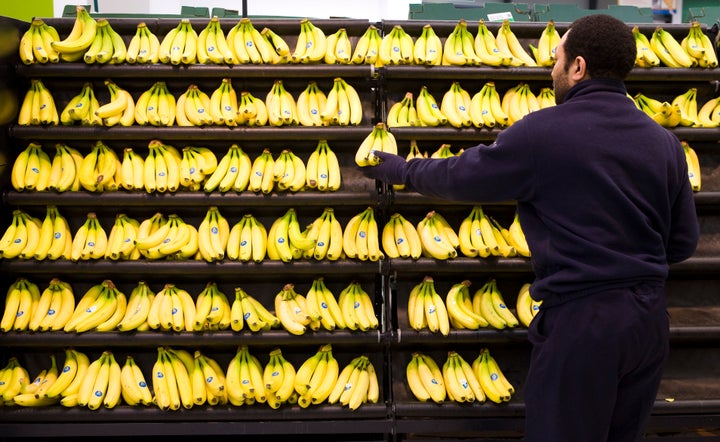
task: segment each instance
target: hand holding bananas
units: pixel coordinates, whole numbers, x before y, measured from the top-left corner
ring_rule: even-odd
[[[404,168],[407,160],[401,156],[395,154],[373,150],[370,155],[376,157],[380,160],[376,165],[363,167],[360,169],[366,177],[379,180],[391,184],[404,184]]]

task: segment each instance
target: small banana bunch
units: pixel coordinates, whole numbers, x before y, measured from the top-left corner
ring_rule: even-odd
[[[194,330],[196,309],[195,302],[190,294],[185,290],[171,283],[166,283],[162,289],[156,292],[149,309],[146,320],[150,329],[155,330],[180,332],[185,331],[190,332]]]
[[[382,39],[378,28],[374,24],[370,24],[363,34],[357,40],[351,59],[353,64],[365,64],[378,66],[382,64],[379,59],[379,50]]]
[[[373,300],[370,296],[362,287],[358,281],[351,281],[338,295],[338,304],[342,312],[346,328],[354,331],[356,330],[363,331],[376,330],[379,326],[379,322],[375,313]]]
[[[282,80],[279,79],[274,81],[273,86],[266,96],[265,101],[268,117],[268,124],[275,127],[290,125],[299,125],[299,113],[296,101],[290,92],[286,89]]]
[[[214,172],[218,165],[218,161],[216,156],[213,151],[206,147],[196,146],[185,146],[182,150],[182,157],[180,163],[180,185],[184,188],[192,190],[200,190],[203,186],[207,178]]]
[[[232,317],[232,306],[227,295],[219,288],[215,282],[208,282],[201,292],[197,296],[193,326],[193,331],[218,330],[225,330],[231,327]]]
[[[95,35],[92,42],[83,55],[83,61],[87,64],[120,64],[125,61],[127,52],[127,47],[121,35],[111,27],[106,18],[101,18],[97,20]]]
[[[283,149],[274,160],[273,167],[273,179],[275,183],[274,187],[281,191],[285,191],[296,192],[301,190],[305,187],[306,181],[306,168],[305,164],[299,156],[289,149]]]
[[[374,126],[372,131],[361,143],[355,155],[355,162],[358,166],[363,167],[371,165],[378,165],[379,159],[370,152],[375,151],[379,151],[397,154],[397,142],[393,134],[388,131],[387,125],[383,122],[379,122]]]
[[[90,152],[83,157],[78,173],[79,184],[84,189],[91,192],[100,192],[108,190],[117,190],[118,186],[115,178],[121,168],[121,162],[115,151],[101,141],[97,141],[91,148]]]
[[[120,161],[120,165],[119,174],[116,181],[117,181],[118,187],[127,190],[145,190],[144,175],[145,171],[144,158],[134,149],[130,146],[123,148],[122,158]]]
[[[267,403],[271,408],[276,409],[286,403],[297,402],[298,396],[295,390],[295,379],[296,371],[294,366],[285,358],[280,348],[274,348],[269,353],[269,358],[268,362],[263,369],[263,381]]]
[[[351,40],[350,39],[346,28],[339,28],[336,32],[327,36],[326,41],[326,52],[324,58],[324,62],[327,64],[351,64],[353,52]]]
[[[34,142],[30,142],[26,148],[19,154],[13,164],[11,172],[11,183],[14,189],[18,191],[31,190],[41,191],[50,190],[51,185],[55,185],[50,181],[52,166],[52,162],[49,156],[43,149],[41,144]],[[74,168],[74,161],[71,156],[70,159]]]
[[[0,239],[0,256],[5,259],[11,259],[16,258],[25,259],[29,259],[33,258],[38,245],[40,242],[40,233],[42,224],[41,220],[20,209],[14,209],[12,213],[11,223],[6,229]]]
[[[515,391],[514,387],[509,381],[487,348],[482,348],[477,356],[473,361],[471,365],[473,371],[483,390],[487,399],[497,404],[508,402],[511,398]]]
[[[538,66],[545,67],[552,67],[556,61],[556,56],[555,51],[560,42],[561,37],[555,26],[554,20],[552,19],[548,21],[539,38],[537,48],[530,46],[537,64]]]
[[[168,410],[191,409],[195,404],[195,395],[193,377],[196,365],[194,357],[186,350],[172,348],[165,346],[159,346],[158,354],[152,369],[152,384],[155,404],[162,410]]]
[[[313,281],[305,296],[306,305],[308,314],[311,318],[311,326],[315,326],[318,320],[321,327],[328,331],[332,331],[336,329],[346,329],[345,320],[337,300],[332,292],[326,285],[323,277],[316,277]]]
[[[302,251],[302,257],[306,259],[314,259],[318,261],[325,259],[332,261],[338,260],[343,255],[343,230],[342,226],[336,217],[333,208],[328,207],[323,210],[322,214],[313,221],[303,232],[305,237],[314,241],[314,246]]]
[[[268,117],[269,119],[267,108],[263,100],[254,96],[250,91],[241,91],[238,101],[236,121],[238,125],[253,126],[265,126],[268,122]]]
[[[454,258],[458,255],[457,250],[460,244],[458,235],[453,228],[444,217],[435,211],[430,211],[423,219],[418,222],[416,229],[419,235],[423,249],[423,256],[441,260],[445,260]]]
[[[120,403],[122,396],[122,387],[121,374],[122,368],[111,351],[105,350],[98,358],[89,363],[83,380],[75,396],[70,395],[65,398],[67,407],[74,403],[75,406],[86,407],[92,410],[103,408],[111,409],[116,407]]]
[[[236,192],[241,192],[247,189],[251,174],[252,161],[247,153],[237,144],[232,144],[228,149],[224,156],[220,158],[212,172],[204,180],[202,189],[206,192],[218,191],[224,193],[232,190]]]
[[[156,293],[150,288],[146,281],[139,281],[131,291],[127,300],[127,305],[125,313],[115,328],[121,332],[137,330],[138,331],[144,331],[149,330],[149,326],[147,319]]]
[[[510,230],[503,227],[495,220],[486,214],[480,205],[476,205],[462,221],[458,230],[459,250],[466,257],[477,257],[486,258],[490,256],[500,256],[506,258],[518,255],[518,251],[515,247],[516,243],[529,257],[529,253],[520,227],[518,219],[513,227],[513,235],[510,234]]]
[[[64,360],[62,365],[58,365],[55,355],[51,355],[51,368],[43,369],[32,384],[34,391],[28,391],[24,394],[15,396],[14,401],[17,405],[26,406],[40,406],[73,401],[77,394],[83,381],[90,363],[87,355],[71,347],[64,349]],[[113,405],[112,398],[108,401],[108,405]]]
[[[310,155],[305,165],[305,187],[309,189],[316,189],[322,192],[333,192],[340,189],[342,181],[341,171],[339,161],[336,154],[330,147],[327,140],[320,139],[315,149]]]
[[[452,285],[445,297],[445,301],[450,323],[453,328],[459,329],[476,330],[482,327],[486,327],[490,324],[483,316],[474,310],[472,302],[472,296],[469,290],[471,283],[468,279]]]
[[[86,51],[90,48],[96,36],[98,23],[89,13],[85,7],[78,5],[76,8],[76,17],[72,28],[69,34],[63,40],[57,39],[51,43],[52,48],[59,53],[62,61],[71,62],[77,62],[82,60]]]
[[[450,332],[450,316],[443,299],[436,290],[434,280],[431,276],[425,276],[422,281],[414,286],[409,293],[407,310],[408,320],[411,328],[417,331],[427,329],[434,333],[438,333],[444,336],[448,336]]]
[[[14,403],[14,398],[29,388],[31,381],[30,376],[26,368],[20,362],[16,356],[11,356],[8,360],[7,364],[0,370],[0,378],[4,381],[0,387],[0,398],[3,404],[10,404]]]
[[[175,123],[177,102],[175,98],[170,92],[165,81],[157,81],[151,87],[140,95],[135,103],[135,109],[134,118],[136,123],[140,125],[165,126],[171,126]]]
[[[308,310],[305,296],[295,291],[294,284],[288,283],[274,296],[274,302],[275,314],[280,321],[280,323],[285,330],[294,335],[303,335],[307,330],[313,320],[310,316]],[[320,323],[317,319],[314,324],[319,328]]]
[[[437,102],[437,101],[424,84],[416,98],[415,106],[417,111],[417,115],[420,122],[420,126],[427,126],[432,127],[444,125],[448,123],[448,118],[441,110]]]
[[[134,237],[132,232],[128,233],[128,238],[122,240],[129,242],[130,238],[134,238],[134,247],[139,254],[150,260],[155,260],[168,258],[183,259],[194,258],[199,248],[199,240],[198,231],[194,226],[184,221],[178,214],[171,214],[166,217],[158,213],[142,221],[136,228],[137,232]],[[118,239],[118,256],[127,256],[127,253],[134,253],[131,247]]]
[[[508,89],[502,97],[501,105],[503,110],[508,116],[508,126],[518,121],[528,114],[541,108],[536,95],[532,91],[528,83],[522,82]]]
[[[484,20],[480,18],[478,26],[478,30],[474,38],[474,45],[475,53],[480,60],[482,65],[493,66],[520,66],[524,63],[512,55],[512,53],[508,53],[505,49],[500,47],[497,39],[488,28]]]
[[[485,402],[486,396],[481,383],[474,371],[471,364],[466,361],[458,352],[452,350],[448,352],[447,357],[441,368],[443,379],[447,394],[447,398],[452,401],[460,403]]]
[[[413,60],[415,64],[420,65],[436,66],[442,64],[443,50],[443,43],[430,24],[423,25],[423,28],[421,34],[414,43],[413,50]]]
[[[675,106],[676,104],[680,109],[681,115],[680,126],[689,127],[696,127],[700,125],[698,112],[697,91],[697,87],[691,87],[684,93],[677,96],[671,101],[671,105]]]
[[[692,189],[695,192],[700,191],[702,186],[701,173],[698,157],[694,149],[689,144],[686,140],[681,140],[681,144],[683,148],[688,166],[688,174]]]
[[[475,124],[477,126],[476,122],[471,118],[470,113],[472,98],[467,90],[463,89],[458,81],[453,81],[449,90],[443,96],[441,101],[440,110],[447,119],[448,123],[452,126],[458,128],[469,127]]]
[[[298,115],[298,121],[301,126],[321,126],[325,125],[320,113],[326,108],[327,96],[318,86],[316,81],[310,81],[304,90],[298,96],[296,104]]]
[[[311,237],[308,230],[301,229],[298,219],[296,210],[293,208],[289,208],[284,215],[276,219],[270,227],[267,233],[267,255],[270,260],[279,260],[287,263],[302,257],[304,252],[316,248],[316,239]]]
[[[409,34],[399,24],[393,26],[389,33],[383,36],[378,51],[378,56],[379,62],[383,65],[391,65],[412,64],[414,61],[414,42],[413,37]]]
[[[214,118],[210,113],[211,102],[210,97],[195,84],[191,84],[176,100],[175,113],[175,118],[177,125],[186,127],[191,126],[206,126],[215,124]]]
[[[650,42],[651,47],[664,66],[675,68],[690,68],[698,65],[698,60],[690,56],[686,49],[675,39],[676,38],[661,26],[657,26],[651,35]]]
[[[295,369],[285,358],[279,349],[271,350],[268,364],[264,367],[257,357],[250,352],[247,344],[242,344],[238,349],[234,357],[230,360],[225,375],[226,393],[229,403],[235,406],[250,405],[257,403],[267,403],[273,408],[278,408],[282,404],[296,399],[290,399],[294,394]]]
[[[363,112],[362,103],[356,89],[349,84],[341,77],[334,77],[333,88],[327,93],[324,102],[324,106],[320,108],[320,117],[323,126],[335,126],[333,125],[345,126],[352,125],[357,126],[362,122]]]
[[[125,360],[121,368],[120,378],[121,382],[121,396],[124,403],[130,406],[148,406],[153,404],[153,394],[145,377],[141,369],[136,362],[132,355],[127,355]]]
[[[113,260],[132,260],[139,259],[141,255],[140,250],[135,246],[140,224],[137,220],[124,213],[118,213],[115,217],[114,223],[108,235],[107,246],[105,252],[105,258]]]
[[[300,22],[300,32],[295,47],[290,56],[291,63],[316,63],[324,60],[327,50],[327,37],[323,31],[306,18],[303,18]]]
[[[82,260],[92,260],[104,258],[107,247],[108,236],[101,224],[95,212],[89,212],[84,222],[76,231],[72,241],[70,252],[70,259],[74,262]]]
[[[207,211],[205,216],[198,227],[198,252],[199,257],[207,262],[215,262],[224,259],[230,228],[228,220],[220,212],[218,206],[210,206]]]
[[[216,360],[196,349],[193,356],[193,368],[191,372],[191,382],[194,401],[195,405],[202,405],[207,403],[209,405],[226,405],[229,401],[229,396],[225,371]],[[183,361],[187,366],[189,361],[185,362],[187,358],[182,350],[176,348],[176,352],[183,357]]]
[[[135,101],[131,94],[126,90],[120,87],[114,82],[108,79],[104,83],[108,89],[110,97],[110,101],[97,107],[94,112],[97,117],[101,119],[102,125],[109,127],[119,125],[127,127],[133,125],[135,118]]]
[[[682,122],[682,110],[678,104],[674,105],[670,102],[657,100],[646,95],[639,91],[633,98],[638,108],[644,112],[660,125],[667,128],[677,127]]]
[[[22,126],[53,125],[59,124],[60,120],[56,105],[51,93],[40,79],[31,79],[31,83],[30,87],[26,93],[20,107],[18,115],[18,124]]]
[[[680,45],[688,54],[692,58],[696,61],[698,67],[709,68],[714,68],[718,67],[718,59],[714,44],[708,35],[703,32],[700,22],[692,20],[688,35],[681,40]]]
[[[446,39],[443,47],[442,64],[450,66],[478,66],[482,64],[481,58],[476,54],[475,47],[475,40],[471,33],[467,28],[467,21],[461,18],[456,24],[453,30]]]
[[[406,258],[417,259],[422,256],[422,244],[418,233],[413,223],[399,213],[393,213],[386,224],[385,224],[381,233],[381,241],[384,253],[389,258]]]
[[[549,87],[542,87],[536,97],[538,102],[539,108],[542,109],[554,106],[556,105],[554,88]]]
[[[63,327],[64,332],[82,333],[91,331],[98,332],[113,331],[126,312],[127,299],[124,293],[118,289],[111,280],[105,280],[101,283],[94,285],[88,289],[78,301],[72,314]]]
[[[521,324],[528,328],[532,320],[539,311],[542,300],[537,301],[532,298],[530,290],[531,284],[529,283],[525,283],[520,287],[516,301],[516,307],[517,317]]]
[[[716,97],[710,99],[702,105],[698,111],[698,122],[700,127],[717,127],[720,123],[720,97]]]
[[[502,100],[496,88],[494,81],[487,81],[477,93],[472,96],[468,110],[468,113],[473,126],[478,128],[485,127],[489,128],[498,127],[505,127],[509,125],[509,117],[502,107]]]
[[[230,230],[226,247],[226,257],[231,260],[246,262],[254,262],[259,263],[263,261],[266,255],[267,249],[267,231],[265,227],[256,217],[251,214],[244,214],[242,218],[232,226]]]
[[[52,42],[60,40],[57,30],[53,27],[44,22],[41,18],[33,18],[27,31],[24,32],[20,39],[19,46],[19,57],[23,64],[28,65],[38,63],[42,64],[51,63],[58,63],[60,60],[60,55],[52,46]]]
[[[422,402],[432,401],[438,404],[444,403],[447,397],[447,393],[441,368],[435,360],[429,355],[419,352],[413,352],[411,358],[406,367],[406,381],[411,392],[416,399]]]
[[[273,157],[272,153],[268,148],[264,148],[262,152],[255,158],[252,165],[250,177],[248,185],[248,190],[258,193],[268,194],[271,193],[275,186],[275,183],[273,173],[275,160]]]
[[[256,29],[249,18],[244,17],[232,28],[228,31],[226,41],[232,55],[232,62],[236,64],[284,64],[288,62],[290,57],[290,49],[284,39],[270,29],[264,28],[261,32]]]
[[[0,403],[7,406],[37,407],[55,404],[59,402],[59,397],[48,398],[44,395],[43,391],[57,379],[59,372],[56,356],[51,354],[50,359],[50,366],[41,370],[33,379],[27,371],[20,363],[16,357],[11,357],[6,366],[0,370],[0,376],[3,382],[0,388]]]
[[[514,328],[520,323],[517,318],[509,308],[505,302],[501,292],[497,286],[497,282],[494,278],[490,278],[485,284],[473,294],[472,300],[473,310],[478,314],[484,317],[490,326],[497,329]]]
[[[637,67],[649,68],[651,67],[660,66],[661,62],[653,47],[653,46],[647,36],[640,31],[638,26],[633,26],[632,31],[635,40],[637,52],[636,56],[635,65]]]
[[[198,35],[188,18],[182,18],[176,27],[172,28],[162,39],[158,48],[158,58],[160,62],[165,64],[180,65],[182,64],[187,65],[197,63],[197,51]]]
[[[136,32],[131,38],[127,46],[125,61],[130,64],[151,64],[158,63],[159,59],[159,52],[160,40],[147,26],[145,22],[137,23]]]
[[[338,380],[340,370],[338,360],[333,356],[331,344],[323,344],[314,355],[304,361],[296,370],[294,381],[294,389],[298,396],[297,403],[300,407],[305,408],[312,404],[319,404],[327,400],[332,392]]]
[[[367,356],[363,355],[353,358],[340,372],[334,386],[326,401],[331,404],[339,403],[343,406],[347,406],[350,410],[355,410],[365,403],[378,403],[380,392],[378,376],[374,366]]]
[[[511,23],[508,19],[504,19],[496,35],[496,44],[499,49],[506,54],[510,54],[515,60],[510,64],[513,66],[518,65],[531,67],[538,66],[534,58],[530,56],[517,37],[511,29]]]
[[[39,238],[33,256],[37,260],[43,260],[45,259],[56,260],[60,258],[69,259],[71,250],[73,237],[68,222],[55,205],[48,205],[46,208],[46,214],[41,224],[39,232]]]
[[[71,98],[59,114],[59,121],[64,125],[72,125],[79,123],[84,126],[91,125],[102,125],[102,119],[95,114],[96,110],[101,106],[94,92],[94,85],[90,82],[85,82],[80,92]]]
[[[217,16],[213,16],[206,26],[198,34],[196,50],[197,54],[197,61],[201,64],[233,64],[235,59],[235,55],[225,36]]]
[[[399,101],[390,106],[386,119],[388,128],[401,127],[419,126],[421,125],[414,102],[414,95],[410,92],[406,92],[403,98]]]
[[[30,320],[35,314],[34,310],[38,305],[41,294],[39,287],[35,283],[30,281],[27,278],[21,277],[15,280],[10,286],[6,294],[3,314],[0,323],[0,331],[4,332],[17,331],[25,331],[29,329]]]
[[[231,78],[225,77],[218,88],[213,91],[210,96],[210,103],[207,109],[215,125],[237,126],[238,108],[238,104],[237,93],[233,87]]]
[[[375,212],[373,206],[368,206],[367,208],[350,218],[345,227],[343,234],[343,250],[347,258],[352,259],[358,259],[362,261],[370,261],[375,262],[384,258],[384,254],[381,249],[380,242],[379,228],[375,216]]]
[[[243,330],[246,325],[253,332],[263,331],[278,327],[281,325],[280,319],[269,310],[254,297],[250,295],[240,287],[236,287],[234,291],[235,296],[231,305],[231,329],[236,332]]]

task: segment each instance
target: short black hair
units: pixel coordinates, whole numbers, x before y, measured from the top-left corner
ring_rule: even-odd
[[[572,22],[568,30],[568,34],[563,46],[567,64],[571,63],[577,56],[584,57],[587,67],[588,75],[592,78],[607,78],[623,80],[627,76],[634,66],[637,52],[636,43],[630,27],[622,21],[607,14],[594,14],[584,16]]]

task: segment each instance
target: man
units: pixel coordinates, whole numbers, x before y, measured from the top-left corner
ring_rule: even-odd
[[[527,332],[533,348],[524,390],[526,441],[563,442],[640,441],[655,399],[668,353],[669,328],[664,291],[669,266],[693,255],[699,238],[699,227],[684,154],[678,139],[638,110],[626,94],[624,80],[634,65],[636,50],[631,30],[626,24],[608,15],[591,15],[576,20],[562,37],[552,74],[557,106],[533,112],[502,131],[492,145],[479,145],[465,150],[461,155],[445,159],[414,159],[406,162],[401,156],[376,152],[382,163],[362,169],[365,175],[427,195],[471,203],[516,200],[521,222],[531,250],[535,277],[531,292],[544,303]]]

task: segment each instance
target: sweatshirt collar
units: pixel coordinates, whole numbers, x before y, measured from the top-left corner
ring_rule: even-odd
[[[589,93],[601,91],[616,92],[625,95],[627,92],[624,82],[620,80],[601,78],[594,78],[592,79],[584,80],[574,86],[568,91],[565,99],[566,101],[572,99],[575,95],[580,96]]]

